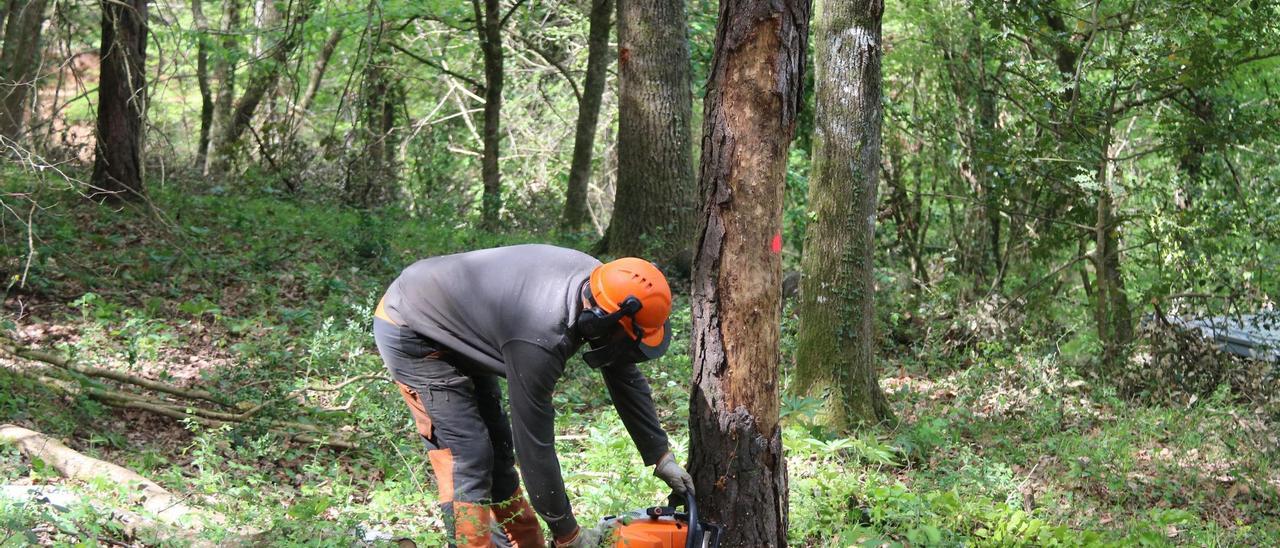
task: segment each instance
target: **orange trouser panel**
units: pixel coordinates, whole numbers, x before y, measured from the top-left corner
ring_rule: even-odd
[[[446,447],[445,449],[434,450],[428,451],[429,458],[436,480],[439,493],[439,503],[445,503],[453,502],[454,494],[453,461],[452,451]]]
[[[445,503],[452,502],[454,494],[453,467],[453,457],[450,448],[444,448],[428,451],[429,459],[436,479],[439,492],[439,503]],[[416,391],[401,383],[397,382],[401,395],[410,408],[418,433],[428,439],[432,439],[432,421]]]
[[[403,398],[409,407],[417,430],[420,435],[428,439],[432,438],[432,421],[416,391],[397,381],[396,383]]]
[[[396,321],[390,318],[385,309],[385,296],[379,302],[374,311],[374,316],[394,325],[400,325]]]
[[[491,511],[488,505],[472,503],[454,502],[452,505],[453,509],[455,542],[458,548],[481,548],[493,546],[491,524]]]
[[[504,531],[513,548],[543,548],[546,544],[535,513],[519,487],[508,501],[493,505],[493,513],[496,520]]]

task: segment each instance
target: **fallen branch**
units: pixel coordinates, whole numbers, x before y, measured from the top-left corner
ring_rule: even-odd
[[[180,420],[190,420],[209,427],[219,427],[231,423],[243,423],[249,420],[241,415],[219,412],[193,407],[180,407],[174,404],[94,386],[82,387],[66,381],[45,376],[27,376],[50,390],[74,397],[85,396],[112,407],[137,409]],[[300,442],[319,444],[339,449],[354,449],[359,447],[358,440],[343,436],[326,436],[324,430],[314,425],[285,421],[265,421],[269,432],[294,439]],[[289,430],[302,430],[309,433],[297,433]]]
[[[266,401],[249,408],[240,414],[241,420],[246,420],[256,415],[270,405],[285,402],[299,398],[309,391],[326,392],[338,391],[354,383],[372,380],[378,380],[390,382],[390,379],[383,375],[361,375],[343,381],[335,385],[330,385],[310,386],[295,390],[276,400]]]
[[[386,376],[369,374],[356,376],[335,384],[311,385],[294,390],[279,398],[258,403],[229,404],[224,398],[207,391],[196,389],[186,389],[120,372],[75,363],[72,359],[47,352],[24,347],[6,338],[0,337],[0,352],[18,358],[55,366],[30,370],[16,370],[18,374],[31,378],[48,388],[72,396],[84,396],[114,407],[138,409],[180,420],[192,420],[208,426],[221,426],[228,423],[247,423],[271,406],[303,398],[307,392],[335,392],[353,384],[371,381],[390,381]],[[351,436],[335,436],[317,425],[291,421],[263,420],[263,424],[272,432],[306,443],[316,443],[339,449],[353,449],[358,447],[358,438]],[[179,402],[157,399],[112,389],[97,383],[92,379],[106,379],[186,399],[212,402],[224,407],[244,410],[238,413],[208,409]],[[89,377],[89,383],[77,383],[65,373],[57,375],[57,371],[69,372]],[[350,402],[336,409],[341,410],[350,406]]]
[[[0,425],[0,442],[14,445],[31,460],[39,460],[51,466],[66,478],[86,482],[97,479],[104,480],[123,487],[122,492],[129,493],[133,503],[140,504],[144,510],[166,525],[186,529],[175,533],[184,541],[191,543],[200,542],[193,536],[209,524],[226,525],[227,519],[219,513],[188,506],[183,499],[175,496],[156,483],[128,469],[109,462],[86,456],[69,448],[59,441],[40,433],[13,425]],[[245,541],[251,541],[262,532],[254,530],[240,529],[235,532]],[[137,526],[150,524],[130,524],[130,534],[136,534]]]
[[[23,347],[14,341],[0,337],[0,350],[15,357],[44,363],[79,373],[88,377],[104,378],[123,383],[137,386],[151,390],[185,398],[202,400],[224,406],[228,405],[225,400],[210,392],[198,389],[187,389],[121,372],[80,364],[71,359],[44,351]]]

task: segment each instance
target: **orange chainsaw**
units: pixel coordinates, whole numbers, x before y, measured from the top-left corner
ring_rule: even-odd
[[[685,512],[678,512],[674,502],[678,498],[672,494],[672,506],[656,506],[618,516],[608,516],[602,520],[602,524],[610,526],[612,538],[605,544],[617,548],[718,548],[722,530],[720,526],[699,521],[695,502],[692,495],[684,498]]]

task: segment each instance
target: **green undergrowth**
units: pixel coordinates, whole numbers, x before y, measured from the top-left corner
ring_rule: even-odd
[[[850,435],[822,427],[820,400],[787,394],[782,406],[790,485],[790,539],[794,545],[1265,545],[1280,542],[1274,436],[1224,393],[1183,408],[1148,407],[1121,400],[1108,388],[1083,382],[1053,352],[988,345],[970,355],[938,358],[889,357],[882,366],[899,425]],[[590,243],[536,235],[495,236],[387,211],[366,212],[264,197],[185,194],[170,188],[152,194],[160,212],[130,206],[117,211],[66,198],[36,216],[36,244],[25,288],[10,291],[2,320],[5,333],[93,364],[201,387],[240,402],[275,401],[296,388],[382,371],[367,325],[372,305],[400,268],[420,257],[504,244],[539,241],[586,248]],[[304,413],[290,401],[269,405],[262,418],[309,423],[333,432],[368,434],[359,451],[337,451],[282,439],[260,423],[214,428],[105,407],[90,400],[60,396],[16,374],[10,360],[0,367],[0,419],[58,436],[78,450],[126,466],[229,520],[203,533],[216,542],[237,526],[266,529],[271,544],[350,546],[408,536],[429,547],[443,543],[430,468],[398,394],[390,385],[360,382],[304,403],[331,411]],[[632,446],[598,375],[575,358],[556,394],[558,446],[571,498],[581,522],[659,503],[666,494]],[[0,485],[59,485],[84,501],[59,510],[32,501],[0,503],[0,545],[42,542],[96,545],[122,536],[108,518],[114,496],[106,486],[62,481],[44,463],[28,461],[11,448],[0,448]],[[677,453],[687,454],[689,311],[683,295],[676,306],[675,340],[666,358],[642,366]],[[7,273],[26,261],[26,238],[8,234],[3,243]],[[911,355],[935,355],[925,347]]]
[[[904,542],[911,545],[1146,546],[1179,545],[1216,546],[1274,545],[1280,538],[1274,435],[1251,428],[1252,412],[1228,402],[1226,391],[1194,407],[1175,409],[1134,405],[1078,381],[1045,381],[1060,374],[1051,355],[1028,359],[1021,351],[936,378],[919,377],[891,397],[906,420],[897,429],[842,437],[806,421],[818,411],[815,401],[789,400],[793,420],[784,439],[790,455],[792,500],[792,540],[824,539],[835,545]]]

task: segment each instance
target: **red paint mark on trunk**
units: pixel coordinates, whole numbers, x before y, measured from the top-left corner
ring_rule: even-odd
[[[773,237],[771,244],[771,248],[772,252],[776,254],[781,253],[782,249],[782,237],[780,232]]]

